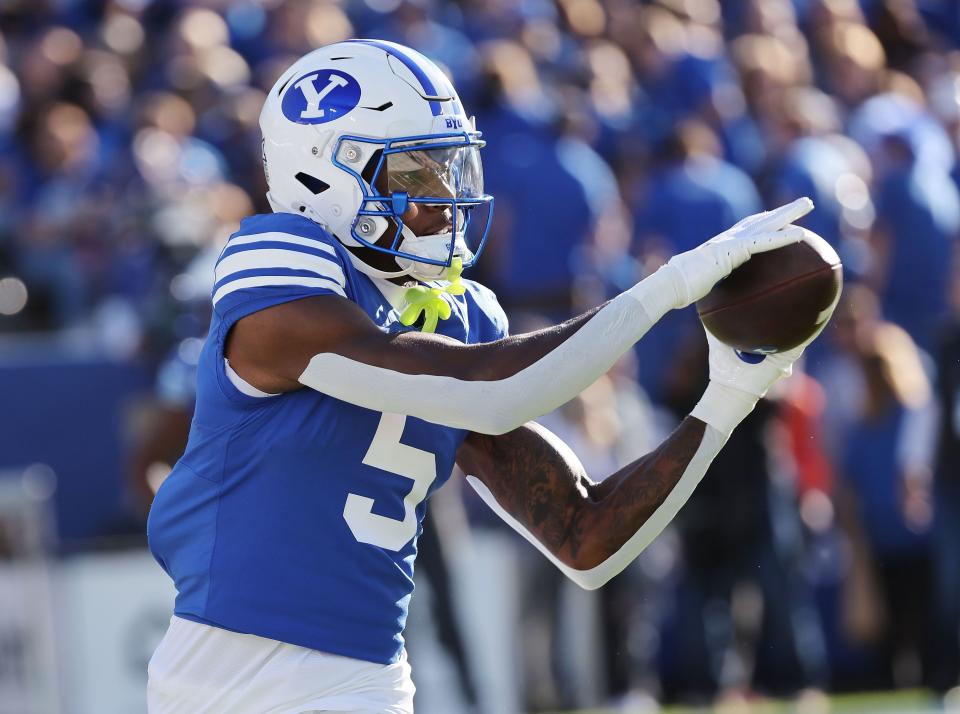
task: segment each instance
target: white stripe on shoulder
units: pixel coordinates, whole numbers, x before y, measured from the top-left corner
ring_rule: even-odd
[[[326,258],[290,250],[276,249],[254,249],[235,253],[221,260],[217,265],[215,271],[215,282],[218,283],[233,274],[244,270],[280,268],[306,270],[332,279],[342,287],[346,284],[342,268],[336,263]]]
[[[305,246],[317,249],[330,254],[336,257],[336,250],[331,246],[320,241],[279,232],[268,232],[235,237],[229,240],[226,247],[249,244],[266,241],[286,243]]]
[[[321,278],[314,278],[295,276],[258,276],[254,277],[242,278],[230,282],[218,289],[213,296],[213,304],[215,305],[224,297],[235,291],[249,288],[269,286],[286,286],[291,285],[309,287],[325,288],[341,296],[346,297],[344,289],[332,281]]]

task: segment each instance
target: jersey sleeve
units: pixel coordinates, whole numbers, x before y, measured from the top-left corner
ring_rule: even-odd
[[[335,239],[320,231],[307,235],[297,235],[280,229],[249,234],[236,234],[229,240],[216,265],[212,295],[213,308],[220,317],[232,323],[244,316],[277,304],[319,295],[334,295],[350,298],[345,262],[338,249]]]

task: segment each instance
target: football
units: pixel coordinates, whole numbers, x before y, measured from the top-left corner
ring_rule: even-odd
[[[697,309],[704,326],[719,340],[741,351],[766,354],[787,350],[801,344],[817,330],[829,313],[828,308],[838,299],[842,286],[842,264],[835,250],[821,237],[805,228],[801,242],[775,250],[755,255],[714,287],[711,292],[697,303]]]

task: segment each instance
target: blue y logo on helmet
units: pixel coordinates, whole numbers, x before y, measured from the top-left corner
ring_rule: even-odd
[[[284,116],[291,121],[303,124],[314,124],[325,123],[343,117],[358,105],[360,98],[361,90],[358,82],[348,74],[333,70],[320,70],[303,75],[290,83],[282,100],[281,106]]]

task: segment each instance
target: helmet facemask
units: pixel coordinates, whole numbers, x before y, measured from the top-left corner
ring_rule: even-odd
[[[389,274],[374,270],[381,277],[395,277],[407,275],[424,280],[441,279],[457,257],[466,268],[473,264],[483,248],[492,218],[493,198],[483,192],[483,179],[479,151],[484,144],[477,133],[456,133],[380,140],[350,136],[342,136],[333,153],[334,165],[352,175],[359,185],[363,195],[357,215],[351,226],[351,238],[363,247],[394,256],[400,271]],[[402,220],[413,204],[437,217],[436,230],[419,236]],[[362,174],[341,158],[357,152],[358,144],[373,145],[372,157]],[[473,219],[475,209],[486,209],[486,216],[480,221]]]

